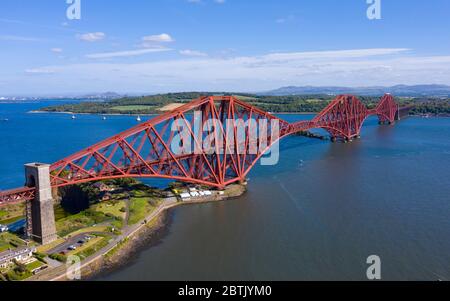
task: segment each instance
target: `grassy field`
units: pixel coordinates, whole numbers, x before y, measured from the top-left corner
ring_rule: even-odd
[[[97,212],[92,210],[87,210],[74,215],[72,215],[57,221],[56,224],[57,232],[60,237],[63,237],[76,231],[84,228],[91,227],[98,224],[105,222],[114,220],[114,218],[106,215],[101,212]]]
[[[7,250],[10,248],[14,249],[15,248],[26,245],[25,244],[25,242],[15,235],[10,233],[6,233],[8,232],[0,234],[0,252],[2,252]]]
[[[116,111],[121,112],[130,112],[135,111],[150,110],[155,108],[157,106],[149,105],[131,105],[127,106],[115,106],[110,109]]]
[[[21,203],[23,204],[16,204],[10,205],[3,207],[0,211],[0,224],[8,224],[13,223],[18,220],[24,217],[25,205],[25,204]]]
[[[37,260],[31,263],[26,265],[26,268],[30,271],[32,271],[43,266],[44,264],[41,262]]]
[[[6,275],[7,279],[11,281],[21,281],[26,279],[32,276],[32,272],[27,269],[24,271],[20,271],[17,267],[15,268],[10,270]]]
[[[253,101],[257,99],[254,97],[239,95],[234,95],[234,97],[235,97],[243,101],[249,102],[247,101]]]
[[[129,224],[132,225],[137,223],[141,220],[144,219],[147,214],[151,208],[148,198],[137,198],[135,197],[130,200],[130,208]]]
[[[57,221],[67,217],[71,215],[63,209],[65,208],[62,208],[61,204],[59,204],[55,206],[54,207],[55,220]]]
[[[61,238],[58,239],[52,243],[47,245],[42,246],[38,246],[37,248],[37,252],[42,253],[46,253],[50,250],[56,247],[64,242],[65,240]]]
[[[178,108],[179,107],[185,104],[183,103],[172,103],[170,104],[169,104],[158,109],[160,111],[164,112],[171,111]]]
[[[91,206],[92,210],[99,212],[100,212],[106,215],[108,214],[119,218],[124,219],[126,214],[125,209],[126,206],[125,201],[106,201],[108,202],[104,202]]]
[[[89,227],[78,230],[71,233],[68,235],[72,237],[80,234],[88,233],[97,232],[108,232],[108,226],[92,226],[94,227]],[[66,238],[68,237],[67,235]]]
[[[92,240],[84,246],[79,249],[74,255],[78,256],[82,259],[84,259],[94,254],[106,246],[107,246],[111,237],[107,236],[98,236]]]
[[[139,196],[139,194],[146,194],[143,192],[138,192],[130,201],[130,208],[129,225],[135,224],[142,220],[154,210],[158,207],[161,201],[156,199],[151,199],[147,197]]]

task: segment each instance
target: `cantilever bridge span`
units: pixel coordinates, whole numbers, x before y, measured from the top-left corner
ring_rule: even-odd
[[[349,95],[338,96],[320,113],[312,120],[289,123],[269,113],[231,96],[221,96],[201,97],[170,112],[163,114],[85,149],[53,164],[49,167],[51,188],[55,188],[99,180],[130,177],[141,178],[165,178],[222,188],[235,182],[244,181],[247,175],[256,163],[278,140],[292,134],[317,128],[321,128],[329,132],[332,140],[351,140],[360,136],[361,128],[365,120],[372,115],[378,116],[380,123],[393,123],[410,108],[400,108],[390,94],[386,94],[374,109],[368,109],[357,97]],[[27,179],[26,187],[0,192],[0,205],[33,200],[39,192],[35,180]],[[250,122],[253,121],[267,120],[267,135],[257,138],[257,151],[250,152],[252,140],[249,126],[245,128],[243,143],[237,141],[236,124],[240,121]],[[172,124],[177,120],[177,126],[187,129],[192,145],[201,151],[193,153],[176,153],[170,148],[177,136]],[[222,152],[207,152],[202,150],[202,142],[208,136],[213,136],[216,140],[223,138],[224,143]],[[193,132],[197,122],[203,124],[212,120],[212,126],[200,136]],[[196,119],[194,112],[201,112],[201,121]],[[180,140],[181,145],[187,141]],[[277,122],[275,128],[273,121]]]

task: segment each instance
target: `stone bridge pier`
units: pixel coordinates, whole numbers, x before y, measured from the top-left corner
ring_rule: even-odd
[[[31,187],[36,187],[36,195],[34,200],[27,203],[27,224],[26,231],[29,237],[30,238],[43,245],[51,243],[57,239],[54,210],[54,201],[52,195],[52,189],[50,183],[50,165],[38,163],[25,164],[26,186]]]

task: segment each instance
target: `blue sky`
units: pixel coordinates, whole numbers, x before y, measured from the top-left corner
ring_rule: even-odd
[[[41,95],[114,91],[122,93],[151,93],[200,90],[205,91],[237,91],[248,92],[268,90],[289,85],[325,85],[358,86],[431,83],[450,84],[450,2],[446,0],[381,0],[382,20],[368,20],[366,13],[368,6],[365,0],[282,0],[153,0],[149,1],[81,0],[81,20],[69,20],[66,15],[68,5],[65,0],[1,0],[0,8],[0,95]]]

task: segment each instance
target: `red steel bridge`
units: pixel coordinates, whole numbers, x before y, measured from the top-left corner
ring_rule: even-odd
[[[408,113],[409,107],[400,108],[390,94],[385,94],[375,109],[368,109],[357,97],[350,95],[342,95],[335,98],[324,110],[311,120],[290,123],[232,96],[219,96],[201,97],[174,110],[158,116],[52,164],[50,168],[50,183],[53,188],[107,179],[132,177],[139,178],[164,178],[222,188],[232,183],[245,181],[246,176],[261,157],[280,139],[293,134],[318,128],[326,130],[333,141],[338,140],[350,141],[360,137],[361,128],[365,120],[372,115],[378,116],[380,124],[393,123]],[[176,153],[170,148],[175,136],[172,123],[176,120],[182,120],[178,124],[188,130],[189,138],[195,147],[200,146],[206,135],[213,135],[216,139],[222,138],[225,143],[223,152]],[[243,143],[237,141],[236,124],[240,121],[258,120],[267,119],[267,136],[257,139],[258,148],[256,152],[250,152],[251,137],[249,127],[245,129]],[[36,187],[24,187],[8,191],[0,192],[0,206],[12,203],[34,200],[36,192]],[[208,120],[215,120],[211,129],[200,135],[195,134],[193,129],[196,121],[194,112],[200,112],[204,122]],[[277,121],[278,125],[276,129],[272,125],[272,121]],[[231,126],[226,120],[232,120]],[[274,135],[275,129],[279,133]]]

